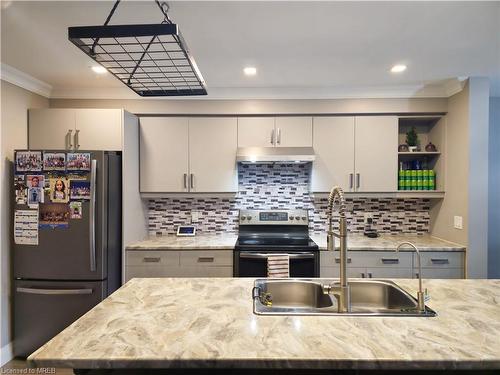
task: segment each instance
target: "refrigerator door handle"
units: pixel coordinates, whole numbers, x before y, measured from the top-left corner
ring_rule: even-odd
[[[34,294],[43,295],[79,295],[92,294],[93,290],[89,288],[79,289],[47,289],[29,288],[19,287],[15,290],[20,293]]]
[[[90,239],[90,244],[89,248],[90,254],[90,271],[96,271],[96,251],[95,242],[96,238],[95,233],[95,228],[96,194],[96,182],[97,164],[97,160],[93,159],[91,162],[90,185],[90,196],[89,221],[90,229],[89,227]]]

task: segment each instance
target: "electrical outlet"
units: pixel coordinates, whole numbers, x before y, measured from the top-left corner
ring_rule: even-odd
[[[198,221],[199,219],[199,212],[197,211],[191,211],[191,223],[194,223]]]
[[[454,216],[454,228],[462,230],[463,228],[463,217],[461,216]]]
[[[366,224],[373,221],[373,214],[370,212],[365,212],[364,215],[364,223]]]

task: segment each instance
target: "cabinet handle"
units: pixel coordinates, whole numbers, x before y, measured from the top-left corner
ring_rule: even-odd
[[[74,146],[75,150],[78,150],[80,146],[79,141],[79,134],[80,130],[76,129],[74,137]]]
[[[419,272],[415,273],[415,278],[417,278],[418,280],[419,276],[419,273],[417,273]]]
[[[190,185],[191,189],[194,189],[194,175],[192,172],[190,175]]]
[[[368,273],[368,278],[372,278],[372,273],[370,273],[372,272]]]
[[[361,278],[365,278],[365,273],[363,273],[365,272],[361,273]]]
[[[183,179],[184,189],[187,189],[187,173],[184,173],[183,175]]]
[[[198,262],[201,263],[213,263],[214,261],[214,257],[198,257]]]
[[[360,188],[360,173],[356,173],[356,188]]]
[[[276,130],[272,129],[271,134],[270,142],[273,146],[274,144],[274,137],[275,131]]]
[[[159,257],[144,257],[143,260],[143,262],[148,263],[159,263],[161,258]]]
[[[335,263],[339,264],[340,262],[340,258],[335,258]],[[352,259],[351,258],[347,258],[347,263],[351,263],[352,261]]]
[[[66,147],[67,149],[71,149],[73,145],[72,145],[71,141],[72,137],[72,131],[73,130],[69,129],[67,134],[66,137]]]
[[[278,128],[277,133],[277,143],[280,144],[281,144],[281,130],[282,129]]]
[[[399,259],[397,258],[381,258],[382,263],[385,264],[399,264]]]
[[[431,262],[434,264],[447,264],[449,263],[449,259],[447,258],[431,258]]]
[[[349,176],[349,188],[352,189],[353,187],[353,180],[354,178],[353,173],[350,173]]]

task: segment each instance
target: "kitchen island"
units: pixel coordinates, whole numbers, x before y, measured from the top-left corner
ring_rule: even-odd
[[[169,368],[214,369],[283,369],[288,371],[304,369],[325,370],[330,369],[372,371],[397,369],[470,370],[474,372],[500,370],[500,280],[424,280],[424,286],[428,289],[433,299],[427,304],[439,314],[433,318],[415,317],[260,316],[254,315],[251,295],[254,279],[212,279],[194,278],[159,279],[133,279],[30,356],[28,360],[31,365],[39,367],[69,367],[77,369],[161,369]],[[415,296],[417,280],[400,280],[395,282]]]

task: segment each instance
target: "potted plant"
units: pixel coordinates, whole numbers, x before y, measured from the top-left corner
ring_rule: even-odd
[[[418,151],[418,144],[419,142],[417,133],[415,127],[412,127],[406,134],[406,143],[407,143],[409,147],[409,151],[412,152]]]

